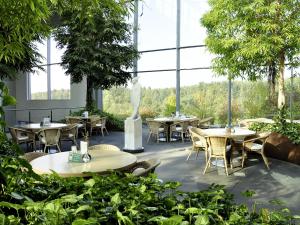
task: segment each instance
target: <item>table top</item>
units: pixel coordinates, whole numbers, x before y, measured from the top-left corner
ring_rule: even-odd
[[[188,121],[196,119],[196,117],[161,117],[157,118],[154,118],[155,121],[162,122],[171,122]]]
[[[19,127],[24,129],[37,130],[45,129],[58,128],[62,128],[67,126],[67,124],[61,123],[51,123],[48,125],[41,126],[40,123],[32,123],[28,124],[20,125]]]
[[[241,137],[241,138],[244,137],[253,135],[257,132],[248,129],[242,128],[231,128],[234,129],[234,132],[226,132],[226,129],[224,128],[211,128],[209,129],[203,129],[204,133],[208,135],[206,136],[221,136],[230,138]]]
[[[60,176],[64,177],[68,177],[75,176],[80,177],[88,176],[90,175],[83,172],[93,172],[101,174],[107,173],[107,170],[120,170],[124,169],[129,168],[135,164],[137,160],[136,156],[132,154],[120,151],[106,150],[92,150],[88,152],[92,158],[90,162],[86,163],[82,163],[68,162],[69,152],[63,152],[54,154],[50,154],[37,158],[30,162],[34,171],[38,174],[50,174],[52,170],[59,174]]]

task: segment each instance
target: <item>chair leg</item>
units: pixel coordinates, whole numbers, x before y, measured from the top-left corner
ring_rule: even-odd
[[[188,161],[193,151],[193,150],[192,148],[186,160],[187,161]]]
[[[104,135],[103,128],[101,128],[101,133],[103,137]]]
[[[242,154],[242,168],[244,168],[245,157],[247,154],[244,148],[243,147]]]
[[[151,137],[151,133],[150,132],[148,138],[147,143],[148,143]]]
[[[265,164],[268,170],[270,170],[269,165],[269,163],[267,157],[263,154],[265,153],[261,152],[262,157]]]
[[[61,150],[59,146],[59,144],[56,144],[58,151],[61,152]]]
[[[205,174],[207,169],[210,164],[211,156],[209,156],[209,157],[204,170],[203,172],[203,176]]]
[[[106,131],[107,135],[109,135],[108,131],[106,127],[104,127],[105,131]]]
[[[224,159],[224,164],[226,175],[228,176],[227,162],[226,156],[224,156],[223,161]]]
[[[197,160],[200,150],[200,148],[197,148],[196,156],[195,159]]]
[[[181,132],[182,143],[184,143],[184,134],[185,133]]]

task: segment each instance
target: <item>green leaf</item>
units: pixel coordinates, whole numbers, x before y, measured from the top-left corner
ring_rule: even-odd
[[[74,213],[75,215],[79,213],[80,212],[85,211],[89,211],[93,208],[91,206],[87,205],[81,205],[79,208],[78,207]]]
[[[12,197],[18,200],[23,200],[24,198],[24,196],[18,193],[14,192],[12,192],[11,194],[11,198]]]
[[[95,185],[95,180],[94,179],[90,179],[84,183],[84,185],[91,188],[92,187]]]
[[[0,202],[0,208],[2,206],[3,207],[12,208],[18,211],[18,210],[23,209],[24,209],[24,206],[22,205],[12,203],[6,202]]]
[[[16,104],[16,99],[12,96],[6,95],[2,97],[4,98],[3,99],[2,104],[3,106],[14,105]]]
[[[111,201],[114,206],[115,204],[115,206],[120,204],[121,203],[121,199],[120,198],[119,193],[116,193],[115,195],[111,197]]]
[[[197,216],[197,218],[195,222],[195,225],[208,225],[210,224],[209,219],[210,218],[206,215],[201,215]]]
[[[193,207],[188,208],[186,209],[185,214],[198,214],[200,211],[200,209]]]
[[[97,225],[99,224],[96,218],[90,218],[86,220],[84,219],[77,219],[71,223],[73,224],[71,225]]]

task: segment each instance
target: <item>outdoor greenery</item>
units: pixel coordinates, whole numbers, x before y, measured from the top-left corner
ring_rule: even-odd
[[[206,44],[209,50],[216,56],[213,62],[213,68],[217,74],[224,75],[231,79],[238,77],[242,77],[252,80],[256,80],[263,77],[276,76],[277,80],[278,94],[278,108],[285,106],[285,90],[284,77],[285,63],[289,63],[289,67],[295,67],[299,66],[300,41],[298,34],[300,31],[300,17],[299,13],[300,5],[300,1],[288,0],[254,0],[250,1],[238,0],[208,0],[211,10],[202,17],[201,21],[207,32]]]
[[[288,117],[286,108],[282,108],[274,118],[274,123],[253,123],[250,127],[249,129],[256,131],[267,131],[274,132],[287,136],[292,143],[296,144],[300,144],[300,135],[299,137],[300,129],[300,124],[298,123],[289,122],[285,119]]]
[[[292,216],[291,212],[286,208],[278,210],[270,210],[265,208],[258,210],[254,207],[251,211],[244,205],[234,203],[232,194],[228,193],[222,186],[212,185],[206,190],[195,192],[184,192],[177,189],[181,185],[177,182],[168,182],[162,183],[153,175],[143,178],[136,177],[132,175],[114,174],[107,176],[94,176],[87,180],[80,178],[61,178],[56,174],[39,176],[32,171],[30,164],[20,157],[0,155],[0,221],[4,224],[47,224],[51,225],[68,224],[76,225],[93,224],[117,224],[122,225],[145,224],[184,225],[193,224],[197,225],[220,224],[272,224],[277,225],[296,224],[297,216]],[[253,191],[245,191],[245,195],[252,195]]]
[[[69,99],[71,98],[70,94],[70,89],[62,89],[58,90],[54,89],[55,90],[51,90],[51,99],[57,99],[61,100],[65,99]],[[46,92],[36,92],[31,94],[31,100],[48,99],[48,93]]]
[[[204,83],[200,83],[196,85],[181,87],[181,113],[187,115],[193,115],[201,118],[210,117],[214,117],[215,123],[222,124],[226,124],[227,120],[227,114],[228,82],[224,82]],[[270,103],[268,96],[269,90],[267,82],[259,80],[255,82],[245,81],[234,81],[232,92],[232,104],[233,120],[235,124],[236,119],[263,117],[272,117],[277,112],[276,105]],[[142,99],[140,109],[140,113],[143,118],[152,117],[161,115],[170,116],[175,110],[175,88],[156,89],[146,88],[142,88]],[[132,108],[130,101],[130,89],[123,87],[117,87],[104,92],[104,110],[115,115],[120,115],[124,118],[131,114]],[[300,78],[294,78],[292,111],[295,118],[298,118],[300,109],[298,104],[300,97]],[[287,85],[287,92],[290,96],[292,89],[289,82]]]
[[[66,70],[66,74],[71,75],[71,81],[75,83],[80,83],[85,76],[87,78],[86,107],[89,111],[94,108],[94,104],[93,91],[98,88],[105,89],[109,88],[113,85],[121,85],[126,83],[131,77],[131,73],[126,71],[133,66],[133,60],[137,57],[137,53],[132,44],[132,35],[133,29],[128,19],[132,5],[131,1],[101,0],[103,1],[86,0],[82,1],[66,1],[62,11],[60,19],[61,23],[54,32],[55,38],[59,42],[59,47],[66,49],[62,57],[62,65]]]

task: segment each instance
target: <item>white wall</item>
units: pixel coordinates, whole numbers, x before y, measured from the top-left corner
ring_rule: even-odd
[[[16,97],[17,101],[15,117],[14,123],[17,123],[19,121],[29,121],[29,110],[31,115],[31,122],[40,122],[43,117],[50,116],[50,112],[49,108],[66,108],[64,109],[53,109],[53,120],[56,121],[63,119],[70,112],[70,108],[77,108],[85,106],[86,92],[86,79],[82,83],[76,84],[71,84],[71,100],[27,100],[27,80],[26,75],[21,75],[19,79],[14,82],[16,84],[10,84],[10,87],[15,90],[11,94]],[[48,109],[46,110],[30,110],[31,109]],[[74,109],[71,111],[76,111],[80,109]],[[12,123],[7,125],[13,125]],[[10,115],[12,112],[9,112]]]

